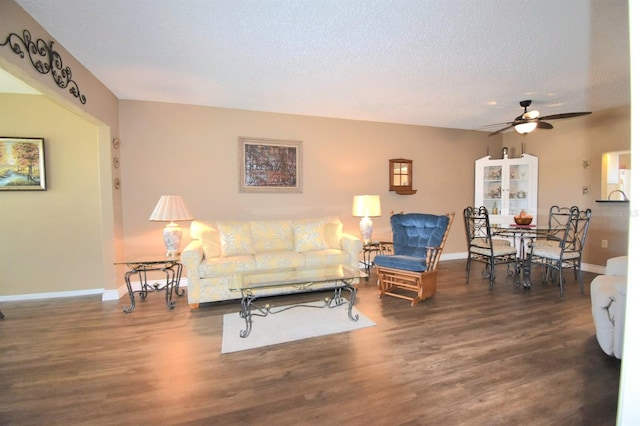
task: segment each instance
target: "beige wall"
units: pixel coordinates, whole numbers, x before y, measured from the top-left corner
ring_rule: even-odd
[[[464,207],[473,203],[474,161],[490,152],[494,156],[500,156],[501,138],[487,138],[486,133],[405,125],[378,123],[135,101],[121,101],[122,163],[125,251],[130,254],[162,250],[161,231],[163,224],[148,222],[148,216],[161,194],[180,194],[196,218],[243,219],[317,216],[329,214],[341,216],[347,232],[358,234],[358,219],[351,216],[350,207],[353,194],[381,194],[383,211],[414,211],[440,213],[452,210],[458,214],[444,254],[466,252],[461,214]],[[526,151],[540,158],[539,204],[540,220],[546,222],[546,213],[551,205],[576,205],[592,208],[594,215],[584,262],[603,266],[608,257],[626,253],[628,206],[595,204],[595,199],[599,197],[600,156],[605,150],[629,148],[629,108],[625,107],[560,122],[553,131],[542,131],[523,137],[509,132],[503,139],[513,154],[520,154],[520,141],[526,140]],[[302,140],[304,157],[304,192],[300,194],[248,194],[238,192],[238,136]],[[388,159],[402,157],[414,160],[414,186],[418,191],[417,195],[403,196],[388,192]],[[389,238],[388,216],[374,219],[374,238]],[[591,169],[582,169],[582,158],[591,158]],[[607,237],[609,249],[600,249],[600,240]],[[582,184],[592,187],[588,195],[582,196]],[[186,241],[188,222],[184,227]]]
[[[489,140],[485,133],[404,125],[356,121],[149,102],[121,101],[122,166],[125,248],[127,254],[163,250],[161,235],[162,224],[147,221],[159,197],[164,194],[181,194],[196,218],[231,219],[309,217],[325,215],[339,215],[345,225],[345,230],[358,235],[358,219],[351,216],[352,197],[357,194],[380,194],[384,217],[374,218],[374,239],[390,238],[388,211],[443,213],[454,210],[457,215],[446,249],[448,253],[466,251],[463,222],[460,217],[463,208],[473,202],[474,160],[486,154],[489,142],[498,146],[499,140]],[[303,194],[268,194],[240,193],[238,187],[238,136],[301,140],[303,144]],[[414,184],[417,194],[409,196],[388,192],[388,159],[400,157],[414,160]]]
[[[13,52],[8,44],[0,48],[0,67],[31,85],[68,112],[72,112],[82,119],[96,127],[92,140],[85,140],[85,144],[91,144],[94,150],[92,156],[97,159],[98,183],[96,190],[99,197],[99,208],[89,220],[98,220],[98,229],[102,238],[98,247],[100,262],[85,278],[81,288],[98,288],[115,289],[122,273],[113,268],[113,261],[122,255],[122,209],[120,192],[113,189],[113,179],[118,176],[119,171],[112,168],[112,157],[120,155],[112,147],[111,140],[119,135],[117,98],[19,6],[13,0],[1,0],[0,5],[0,42],[4,43],[11,34],[15,34],[10,42],[20,44],[18,37],[22,37],[25,30],[29,31],[34,41],[41,40],[48,44],[53,40],[55,50],[59,54],[64,67],[69,67],[81,93],[87,97],[84,105],[69,92],[69,88],[60,89],[54,81],[51,74],[41,74],[34,68],[28,55],[23,58]],[[16,129],[15,123],[9,121],[6,116],[0,116],[0,130],[6,135],[4,129],[10,127],[14,129],[14,135],[31,135],[38,126],[32,123],[49,121],[46,117],[38,117],[34,111],[27,111],[24,116],[31,120],[21,120],[22,128]],[[3,284],[0,296],[8,291],[12,294],[34,293],[38,292],[34,286],[19,287],[10,290]],[[45,235],[41,235],[40,247],[47,247],[52,252],[58,250],[59,244],[54,242]],[[55,120],[46,131],[39,134],[47,139],[52,134],[58,134]],[[33,267],[32,263],[11,265],[13,268],[22,270]],[[75,206],[69,206],[68,214],[73,218]],[[61,291],[57,286],[50,286],[49,291]],[[20,46],[24,52],[29,52],[25,46]],[[11,210],[14,206],[10,204],[6,208]],[[0,231],[6,231],[0,223]],[[63,200],[56,203],[64,205]],[[3,105],[10,109],[11,105]]]
[[[609,257],[627,254],[629,225],[629,204],[595,203],[601,196],[600,190],[602,169],[601,158],[604,152],[630,149],[630,107],[626,106],[566,120],[553,121],[555,129],[536,131],[524,137],[511,132],[504,136],[504,145],[510,147],[510,152],[519,154],[521,150],[521,143],[525,141],[525,152],[539,157],[539,196],[538,223],[547,223],[549,208],[554,205],[567,206],[573,205],[592,209],[592,217],[584,257],[584,262],[595,265],[604,265]],[[590,168],[583,168],[583,159],[590,159]],[[602,239],[608,240],[608,248],[601,248]],[[582,194],[582,186],[589,186],[588,194]]]
[[[0,206],[0,242],[0,269],[2,273],[0,295],[8,295],[83,290],[104,287],[100,279],[102,268],[102,241],[100,217],[100,185],[97,149],[97,126],[90,123],[56,104],[44,96],[0,94],[0,134],[7,136],[36,137],[45,137],[46,191],[2,191]]]

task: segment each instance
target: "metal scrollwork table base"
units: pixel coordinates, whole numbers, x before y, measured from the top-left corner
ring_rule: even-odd
[[[154,256],[144,256],[132,259],[114,263],[117,265],[126,265],[129,270],[125,274],[125,280],[130,300],[130,305],[123,307],[123,313],[130,313],[136,308],[135,293],[140,294],[140,298],[144,300],[150,292],[165,291],[165,301],[168,309],[173,309],[176,302],[172,300],[173,292],[178,296],[184,296],[185,290],[179,288],[179,285],[183,267],[178,257]],[[148,283],[147,273],[154,271],[165,273],[165,279],[163,284],[158,282],[151,284]],[[142,288],[139,290],[133,290],[131,283],[131,276],[137,274]]]
[[[301,307],[312,308],[335,308],[348,303],[347,315],[351,321],[358,321],[359,315],[353,315],[352,309],[356,298],[357,288],[353,286],[354,280],[360,277],[359,271],[343,265],[306,269],[299,269],[293,268],[285,270],[278,270],[268,273],[252,273],[244,274],[240,279],[237,285],[230,289],[240,291],[242,296],[239,316],[245,320],[245,329],[240,331],[240,338],[247,338],[252,330],[253,316],[264,317],[270,314],[275,314],[295,308]],[[260,307],[253,302],[261,296],[255,292],[259,289],[272,289],[278,287],[290,287],[295,288],[297,292],[309,292],[322,290],[314,287],[317,283],[335,282],[332,297],[326,297],[322,304],[314,305],[306,303],[295,304],[279,308],[268,304]],[[350,295],[347,303],[342,297],[343,290],[349,291]]]

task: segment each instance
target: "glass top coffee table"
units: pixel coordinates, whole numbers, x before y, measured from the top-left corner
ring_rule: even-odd
[[[348,290],[350,294],[348,305],[348,317],[353,321],[358,321],[358,315],[352,315],[352,308],[355,301],[357,290],[353,285],[354,280],[361,277],[360,271],[352,267],[344,265],[330,265],[332,266],[290,268],[267,271],[248,272],[240,274],[239,279],[233,281],[229,290],[241,292],[241,310],[239,314],[245,321],[245,329],[240,331],[240,338],[247,338],[251,332],[253,315],[264,317],[270,314],[274,314],[297,307],[320,308],[334,308],[347,302],[342,297],[342,290]],[[292,293],[297,293],[330,290],[325,284],[330,282],[334,282],[334,292],[333,297],[326,297],[322,306],[301,303],[279,308],[270,305],[258,306],[253,302],[260,297],[269,297],[265,295],[257,295],[256,290],[283,288],[288,287],[292,289]]]

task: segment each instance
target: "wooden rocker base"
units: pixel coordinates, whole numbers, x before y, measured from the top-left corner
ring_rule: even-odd
[[[387,295],[411,301],[411,306],[414,306],[421,301],[431,297],[436,293],[437,270],[418,272],[408,271],[381,267],[377,267],[378,285],[380,298],[385,295]],[[417,292],[417,297],[411,297],[393,291],[399,289]]]

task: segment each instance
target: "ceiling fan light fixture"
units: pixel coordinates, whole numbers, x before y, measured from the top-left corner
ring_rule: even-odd
[[[516,125],[515,124],[515,129],[519,134],[523,134],[524,135],[529,133],[533,131],[537,126],[537,122],[536,121],[532,121],[530,122],[521,123]]]
[[[505,132],[513,128],[518,134],[525,135],[532,132],[537,128],[544,129],[553,129],[553,125],[552,125],[546,121],[549,120],[565,119],[575,117],[591,114],[591,112],[574,112],[554,114],[541,116],[540,112],[536,110],[528,111],[528,107],[531,106],[532,100],[524,100],[520,102],[520,106],[524,108],[524,112],[515,118],[512,122],[504,123],[499,123],[500,126],[508,125],[497,130],[489,133],[489,137]]]

